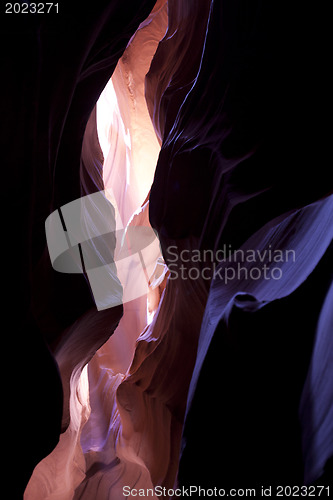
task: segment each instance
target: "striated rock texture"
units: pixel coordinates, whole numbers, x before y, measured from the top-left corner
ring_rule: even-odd
[[[45,220],[54,209],[81,196],[80,163],[82,141],[87,121],[101,92],[108,81],[131,36],[153,8],[154,1],[135,1],[128,5],[118,1],[99,0],[84,8],[80,2],[59,6],[59,13],[41,14],[5,14],[3,5],[1,12],[2,65],[4,76],[1,85],[2,111],[7,121],[1,133],[5,155],[3,168],[8,176],[4,185],[14,187],[6,208],[10,221],[7,233],[13,265],[6,278],[7,314],[15,323],[16,365],[20,374],[9,381],[10,389],[6,403],[9,409],[8,434],[15,440],[8,445],[8,466],[17,470],[17,478],[12,484],[11,498],[22,498],[23,492],[36,464],[56,446],[61,428],[62,408],[62,386],[58,367],[50,351],[55,349],[68,330],[73,331],[73,325],[92,309],[92,314],[97,312],[84,276],[57,273],[52,270],[45,246]],[[103,326],[102,335],[95,345],[104,343],[120,319],[122,311],[120,307],[102,314],[111,316],[109,324]],[[15,386],[20,388],[21,397],[17,397]],[[88,351],[82,355],[87,359]]]
[[[4,171],[11,173],[6,185],[15,187],[9,207],[10,278],[6,289],[18,379],[8,380],[8,466],[18,475],[11,485],[10,497],[31,500],[120,500],[124,487],[142,489],[196,485],[209,488],[245,488],[278,485],[327,484],[332,473],[333,440],[332,423],[333,399],[332,366],[333,177],[329,167],[325,119],[328,48],[324,23],[327,13],[294,3],[287,8],[257,1],[193,0],[94,1],[90,6],[75,1],[48,14],[2,14],[3,79],[2,83]],[[110,228],[110,238],[103,240],[102,260],[111,259],[97,272],[111,274],[121,284],[123,304],[98,311],[87,269],[76,275],[53,270],[45,235],[45,219],[71,201],[104,191],[110,210],[98,215]],[[76,222],[82,230],[89,226],[90,250],[98,252],[98,224],[87,209]],[[139,229],[149,242],[140,248]]]

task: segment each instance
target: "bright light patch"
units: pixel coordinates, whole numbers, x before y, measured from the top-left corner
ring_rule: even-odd
[[[117,98],[112,80],[110,79],[100,96],[97,102],[96,110],[97,132],[100,145],[103,153],[104,159],[106,159],[108,155],[110,148],[110,139],[111,129],[115,114],[120,115],[118,105]]]

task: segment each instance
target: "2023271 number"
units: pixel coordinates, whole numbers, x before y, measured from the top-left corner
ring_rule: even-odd
[[[276,486],[276,496],[291,497],[319,497],[323,492],[323,496],[329,496],[329,486],[325,487],[326,486],[315,486]]]
[[[25,2],[21,4],[22,3],[5,3],[5,13],[10,14],[48,14],[52,12],[59,13],[59,3],[31,3],[29,4]]]

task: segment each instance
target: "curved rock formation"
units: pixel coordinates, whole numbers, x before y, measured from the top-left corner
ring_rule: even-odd
[[[285,11],[278,5],[256,1],[194,0],[146,0],[133,2],[98,0],[89,5],[60,5],[49,13],[3,14],[3,105],[6,127],[2,134],[6,163],[19,215],[9,234],[12,247],[9,317],[14,318],[20,382],[12,385],[11,415],[19,415],[20,425],[9,418],[9,433],[17,439],[8,463],[17,469],[19,478],[12,487],[11,498],[40,499],[120,500],[125,494],[133,498],[140,489],[157,499],[157,486],[171,490],[163,496],[172,497],[172,488],[195,485],[208,488],[246,488],[277,485],[328,485],[332,467],[332,292],[333,180],[329,169],[322,110],[326,109],[325,74],[328,59],[322,13],[294,3]]]

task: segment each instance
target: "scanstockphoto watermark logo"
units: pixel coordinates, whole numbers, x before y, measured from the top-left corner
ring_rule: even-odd
[[[258,486],[255,488],[230,488],[228,489],[216,487],[206,488],[196,485],[186,486],[175,488],[168,488],[161,486],[156,486],[153,488],[138,488],[127,486],[123,486],[122,492],[124,497],[129,498],[154,498],[158,497],[171,498],[187,498],[189,497],[200,498],[235,497],[233,498],[252,497],[305,497],[312,496],[317,498],[321,496],[329,496],[331,487],[319,485],[302,486],[294,485]]]
[[[48,216],[45,223],[46,236],[50,259],[53,269],[58,272],[68,274],[83,274],[87,280],[98,311],[114,307],[136,299],[146,294],[151,276],[156,266],[157,261],[161,254],[158,237],[149,225],[133,225],[129,224],[125,227],[117,225],[115,205],[109,201],[107,191],[100,191],[95,193],[82,197],[60,207]]]
[[[117,224],[115,205],[109,201],[107,191],[100,191],[75,200],[59,208],[49,215],[45,223],[47,243],[51,264],[55,271],[65,273],[83,274],[88,281],[97,309],[102,310],[120,305],[145,295],[162,254],[157,235],[149,225],[134,225],[128,224],[125,228]],[[227,284],[235,280],[278,280],[282,278],[284,262],[295,262],[296,254],[294,250],[282,250],[274,248],[270,245],[263,249],[232,249],[230,244],[216,250],[195,250],[181,249],[174,245],[165,249],[170,280],[207,280],[218,279]]]
[[[195,485],[192,486],[175,488],[168,488],[161,486],[156,486],[153,488],[132,488],[129,486],[123,486],[123,496],[127,498],[141,497],[142,498],[153,498],[160,497],[167,498],[208,497],[237,497],[235,498],[244,497],[256,497],[256,489],[252,488],[242,489],[244,488],[235,488],[227,489],[215,487],[207,488]]]
[[[201,279],[206,280],[217,279],[221,280],[226,284],[231,281],[255,280],[278,280],[282,278],[283,274],[283,264],[287,262],[296,262],[296,251],[291,249],[283,250],[274,248],[270,245],[266,248],[261,250],[257,249],[239,249],[233,250],[231,245],[223,245],[223,247],[214,251],[209,249],[203,250],[193,250],[185,249],[179,250],[177,246],[169,246],[167,250],[168,260],[168,266],[170,273],[169,279],[196,280]]]

